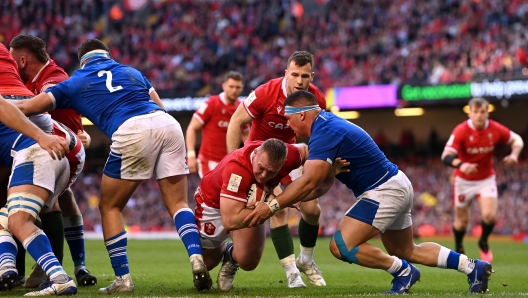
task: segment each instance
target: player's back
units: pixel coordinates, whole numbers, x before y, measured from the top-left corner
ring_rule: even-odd
[[[340,157],[350,162],[349,168],[350,172],[341,173],[335,177],[352,190],[356,196],[381,184],[393,176],[398,172],[398,167],[389,161],[370,136],[360,127],[343,119],[322,110],[312,125],[312,133],[309,143],[309,160],[314,159],[322,159],[332,163],[335,158]],[[330,157],[327,153],[332,153]]]
[[[70,79],[50,88],[45,92],[52,93],[57,108],[72,108],[85,116],[110,137],[123,122],[135,116],[142,115],[154,110],[163,110],[151,100],[149,93],[153,87],[139,71],[131,67],[120,64],[111,59],[101,58],[93,58],[80,69],[75,72]]]
[[[273,79],[266,83],[258,87],[245,99],[243,103],[248,113],[253,119],[250,135],[247,141],[264,140],[271,138],[276,138],[288,143],[295,143],[295,132],[287,125],[287,121],[284,115],[283,105],[287,96],[286,85],[286,78],[282,77],[281,78]],[[324,110],[326,109],[326,103],[325,98],[321,91],[311,83],[308,89],[316,98],[321,108]]]
[[[3,44],[0,44],[0,95],[9,96],[33,96],[33,93],[25,87],[19,75],[17,65],[7,49]]]

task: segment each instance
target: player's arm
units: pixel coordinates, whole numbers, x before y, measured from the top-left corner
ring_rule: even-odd
[[[53,159],[55,159],[55,153],[60,158],[69,152],[68,145],[64,139],[57,136],[48,135],[45,133],[34,124],[12,103],[0,96],[0,121],[11,128],[38,142],[41,147],[48,152]]]
[[[235,150],[239,148],[242,132],[243,126],[249,124],[252,120],[251,116],[249,115],[244,106],[244,104],[240,104],[231,118],[229,122],[226,139],[227,152],[228,154]]]
[[[514,164],[518,163],[518,157],[523,148],[524,144],[523,140],[520,135],[517,134],[512,131],[510,132],[511,136],[510,145],[512,150],[510,154],[504,158],[504,162],[507,164]]]
[[[189,169],[191,173],[197,173],[198,169],[197,166],[197,162],[195,149],[197,136],[199,131],[201,130],[203,126],[198,119],[193,116],[187,128],[185,137],[187,149],[187,161]]]
[[[77,133],[77,134],[83,145],[84,149],[88,149],[90,146],[91,142],[91,138],[89,134],[85,131],[83,130],[79,130]]]
[[[156,91],[152,88],[151,89],[149,93],[151,99],[159,106],[164,109],[166,109],[165,108],[159,96]]]
[[[462,164],[463,163],[462,160],[458,159],[456,153],[450,150],[446,149],[444,149],[443,153],[442,151],[441,159],[444,164],[451,167],[455,168],[459,168]]]
[[[254,210],[246,208],[246,202],[237,201],[232,199],[220,196],[220,201],[221,199],[220,206],[221,216],[222,220],[222,224],[227,231],[237,230],[247,227],[247,223],[243,222],[244,218],[250,214]]]
[[[54,103],[52,99],[48,93],[44,92],[30,99],[18,100],[11,101],[24,115],[29,116],[40,114],[48,111],[54,109]]]
[[[248,129],[243,129],[241,134],[241,138],[240,139],[242,143],[245,143],[248,138],[249,138],[250,131],[249,127]]]

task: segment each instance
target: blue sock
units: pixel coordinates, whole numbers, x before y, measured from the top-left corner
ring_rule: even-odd
[[[49,240],[46,235],[43,231],[39,229],[23,241],[24,247],[27,251],[38,264],[46,273],[51,280],[60,275],[67,275],[63,268],[54,254],[53,254]]]
[[[201,242],[193,212],[190,208],[183,208],[176,212],[173,219],[177,230],[187,250],[189,256],[196,254],[202,254]]]
[[[409,268],[409,265],[407,261],[402,259],[401,258],[402,264],[399,270],[398,269],[395,273],[391,274],[395,277],[401,276],[400,275],[401,273],[408,268]]]
[[[75,216],[63,218],[64,222],[64,228],[65,238],[68,244],[74,265],[75,266],[85,266],[85,260],[86,256],[84,238],[84,228],[82,220],[82,215],[75,215]]]
[[[458,253],[452,250],[449,253],[447,260],[446,267],[447,268],[451,269],[458,270],[459,262],[459,261],[461,254]]]
[[[124,231],[114,236],[104,240],[111,262],[113,268],[116,276],[122,276],[130,273],[129,267],[128,260],[126,252],[127,244],[127,236],[125,231]]]
[[[17,245],[13,238],[11,234],[5,230],[1,230],[0,233],[0,268],[7,265],[10,266],[16,266]]]

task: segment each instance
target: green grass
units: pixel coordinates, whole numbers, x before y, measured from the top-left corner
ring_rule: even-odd
[[[316,262],[321,269],[328,285],[324,287],[315,287],[310,285],[305,289],[288,289],[285,280],[285,275],[277,259],[272,243],[268,240],[262,261],[257,269],[252,272],[239,271],[236,277],[234,288],[229,292],[225,293],[215,290],[202,294],[196,292],[193,288],[190,267],[186,253],[180,241],[139,241],[130,240],[128,250],[131,270],[136,289],[136,293],[115,295],[115,297],[135,296],[146,297],[230,297],[239,296],[256,297],[284,296],[293,297],[320,296],[332,297],[349,296],[378,296],[390,287],[391,276],[384,271],[370,269],[348,264],[335,259],[328,250],[329,238],[318,239],[318,244],[315,255]],[[528,297],[528,244],[501,241],[492,242],[495,257],[494,266],[495,272],[490,283],[489,296]],[[412,287],[412,297],[458,297],[467,296],[468,287],[465,275],[451,270],[441,269],[418,266],[422,272],[421,281]],[[87,241],[88,259],[88,268],[98,277],[99,281],[96,287],[79,288],[78,296],[87,297],[100,297],[106,295],[97,293],[98,286],[108,286],[113,279],[113,273],[103,241]],[[476,242],[468,240],[465,246],[470,257],[478,257]],[[1,292],[0,296],[21,296],[29,290],[22,288],[16,288],[9,292]],[[65,269],[72,275],[73,267],[68,253],[65,258]],[[33,262],[28,256],[26,274],[29,275]],[[218,270],[218,266],[210,273],[215,282]],[[449,247],[452,240],[440,242]],[[376,245],[381,246],[380,241],[372,241]],[[298,253],[298,240],[296,240],[296,253]]]

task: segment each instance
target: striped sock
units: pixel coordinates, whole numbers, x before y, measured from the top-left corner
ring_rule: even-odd
[[[75,274],[79,270],[85,268],[85,259],[86,257],[84,237],[84,228],[81,214],[68,217],[64,217],[64,230],[65,238],[68,244],[73,262],[75,267]]]
[[[23,244],[26,250],[46,273],[51,280],[55,280],[63,277],[67,278],[67,274],[52,251],[50,242],[46,235],[42,230],[39,229],[32,234],[23,241]]]
[[[17,246],[15,241],[11,234],[5,230],[0,230],[0,268],[4,266],[11,266],[15,267],[16,265]]]
[[[125,231],[124,231],[116,235],[105,240],[105,244],[116,276],[122,276],[130,273],[128,260],[126,251],[127,245],[127,236]]]
[[[190,208],[183,208],[176,212],[173,218],[176,228],[187,250],[189,256],[196,254],[202,255],[202,251],[200,237],[194,216],[194,214]]]

